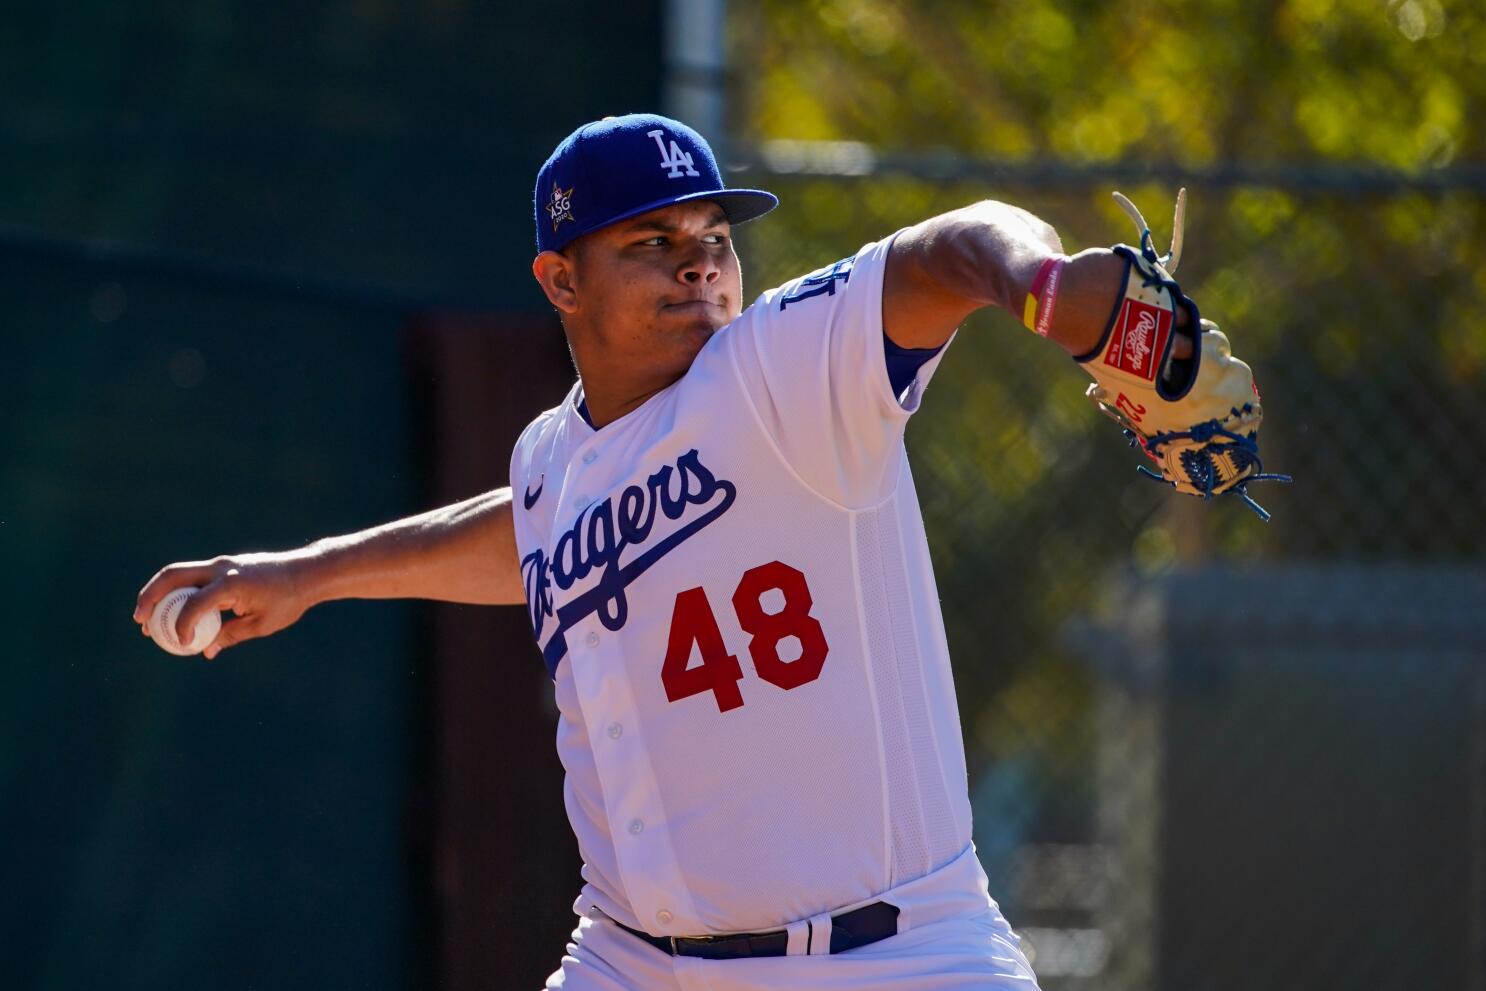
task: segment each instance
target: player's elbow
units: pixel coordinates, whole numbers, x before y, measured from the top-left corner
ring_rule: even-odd
[[[940,295],[962,301],[968,305],[983,306],[993,301],[984,297],[982,279],[984,260],[976,230],[977,225],[971,206],[933,217],[905,231],[894,247],[901,249],[906,266],[917,284]]]
[[[978,307],[990,305],[1013,309],[1023,302],[1031,276],[1047,256],[1061,252],[1061,243],[1051,227],[1032,214],[1011,205],[992,200],[986,200],[937,216],[907,231],[914,267],[943,291]]]

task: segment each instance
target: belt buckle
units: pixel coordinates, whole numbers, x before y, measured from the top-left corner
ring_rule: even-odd
[[[710,944],[724,941],[727,937],[712,935],[704,935],[700,936],[687,936],[679,937],[673,936],[665,937],[669,942],[673,956],[687,955],[681,952],[679,942],[684,941],[690,944]]]

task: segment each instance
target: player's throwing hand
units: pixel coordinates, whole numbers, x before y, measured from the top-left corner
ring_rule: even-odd
[[[175,626],[181,643],[190,643],[197,621],[210,611],[230,611],[237,617],[224,624],[214,641],[204,649],[204,657],[211,660],[224,649],[250,639],[269,635],[294,624],[313,603],[302,593],[300,576],[306,556],[299,552],[257,553],[217,557],[209,561],[176,563],[159,570],[139,592],[133,617],[147,637],[149,633],[147,626],[157,602],[179,587],[201,587],[181,611]]]

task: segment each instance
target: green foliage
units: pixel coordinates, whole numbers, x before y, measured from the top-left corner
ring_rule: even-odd
[[[1296,474],[1295,487],[1254,492],[1277,513],[1268,528],[1232,502],[1203,506],[1138,480],[1134,455],[1080,397],[1086,380],[1057,350],[1029,337],[1009,314],[980,313],[961,331],[910,431],[909,445],[930,534],[974,759],[1032,751],[1048,776],[1088,767],[1089,668],[1063,634],[1068,617],[1087,613],[1110,574],[1214,561],[1242,564],[1295,557],[1461,559],[1486,552],[1486,534],[1473,519],[1486,469],[1486,445],[1477,429],[1486,392],[1486,221],[1478,188],[1485,151],[1478,121],[1486,105],[1486,7],[1433,0],[1289,0],[1118,4],[952,0],[771,0],[735,8],[735,64],[755,66],[735,95],[744,139],[851,140],[889,151],[942,149],[989,161],[1100,166],[1144,163],[1193,170],[1182,283],[1255,368],[1268,416],[1262,438],[1267,467]],[[1108,194],[1118,186],[1141,206],[1165,245],[1175,183],[1091,181],[1086,188],[882,177],[767,180],[784,199],[778,217],[743,230],[753,287],[771,286],[935,213],[985,197],[1014,201],[1051,221],[1070,252],[1135,236]],[[1272,185],[1215,187],[1200,180],[1234,164],[1270,170]],[[1384,170],[1438,184],[1371,192],[1346,177]]]
[[[1481,69],[1486,53],[1486,9],[1466,3],[1442,4],[1432,0],[1294,0],[1288,3],[1172,2],[1136,5],[962,0],[769,0],[739,12],[755,29],[737,32],[758,72],[741,95],[752,135],[813,139],[849,138],[905,147],[941,146],[1012,159],[1051,155],[1076,161],[1175,160],[1196,164],[1238,158],[1253,161],[1346,160],[1418,170],[1479,158],[1481,137],[1467,126],[1482,102]]]

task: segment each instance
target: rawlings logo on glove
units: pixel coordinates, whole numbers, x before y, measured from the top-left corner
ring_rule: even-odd
[[[1136,299],[1127,298],[1115,323],[1109,349],[1104,358],[1106,363],[1123,371],[1140,376],[1148,382],[1153,382],[1156,374],[1156,363],[1149,360],[1153,352],[1163,353],[1172,324],[1172,314]]]
[[[1229,340],[1213,322],[1205,320],[1172,277],[1179,264],[1183,237],[1185,189],[1178,194],[1171,249],[1165,257],[1156,255],[1148,226],[1134,204],[1118,192],[1113,195],[1140,230],[1140,248],[1120,244],[1111,249],[1126,260],[1126,287],[1097,348],[1076,358],[1096,381],[1086,392],[1101,410],[1123,426],[1133,446],[1138,445],[1160,470],[1139,467],[1143,473],[1203,499],[1234,492],[1266,522],[1270,515],[1247,494],[1247,483],[1260,480],[1291,481],[1289,476],[1263,473],[1256,442],[1263,413],[1250,366],[1232,356]],[[1171,356],[1181,312],[1199,332],[1192,357],[1176,362]]]

